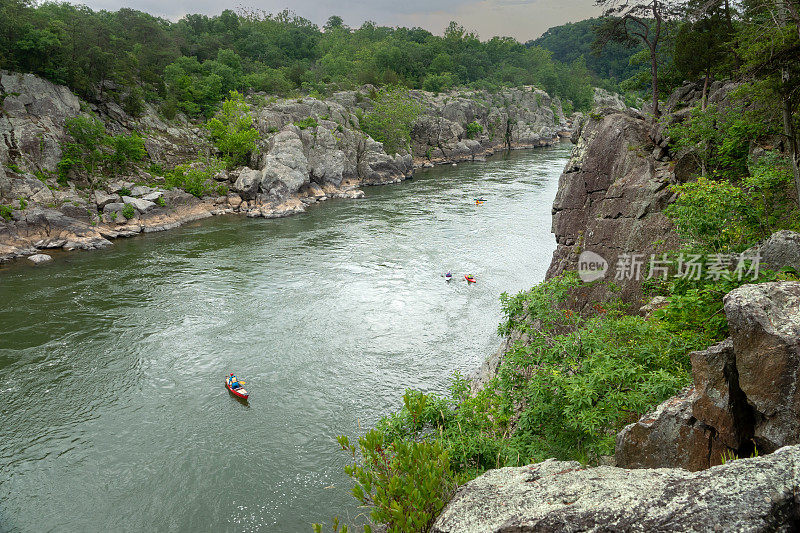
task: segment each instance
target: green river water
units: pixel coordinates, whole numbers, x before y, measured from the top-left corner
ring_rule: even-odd
[[[342,469],[347,460],[333,440],[338,433],[357,435],[399,404],[405,388],[444,392],[454,370],[468,374],[499,346],[500,293],[523,290],[542,280],[556,243],[550,232],[552,202],[570,146],[494,156],[489,162],[432,168],[401,184],[367,188],[364,200],[333,200],[310,208],[306,214],[279,220],[215,217],[167,232],[118,241],[107,250],[58,254],[51,263],[34,268],[21,261],[0,268],[0,531],[233,531],[309,531],[312,521],[329,521],[336,514],[357,521],[359,512]],[[222,383],[228,371],[245,378],[252,397],[246,405],[231,397]],[[479,282],[467,286],[462,274],[471,272]],[[442,276],[450,268],[457,279],[447,284]],[[488,201],[479,207],[472,200],[479,195]]]

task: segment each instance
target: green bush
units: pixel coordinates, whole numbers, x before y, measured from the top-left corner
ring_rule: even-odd
[[[294,125],[301,129],[315,129],[319,126],[317,120],[313,117],[307,117],[307,118],[294,122]]]
[[[256,72],[249,74],[244,77],[244,85],[249,87],[256,91],[265,92],[269,94],[288,95],[292,90],[292,83],[286,78],[281,70],[266,67],[263,71]]]
[[[145,109],[144,97],[142,89],[139,87],[132,87],[123,100],[123,109],[129,116],[138,117],[144,113]]]
[[[135,210],[132,204],[125,204],[121,212],[123,216],[127,219],[132,219],[135,215]]]
[[[426,76],[423,82],[422,86],[422,90],[438,93],[446,90],[456,85],[458,81],[450,72],[440,74],[430,74]]]
[[[119,173],[127,171],[131,165],[143,161],[147,155],[144,145],[144,139],[135,133],[130,135],[120,135],[112,136],[107,139],[107,145],[111,151],[106,158],[107,163],[114,173]]]
[[[667,128],[668,135],[672,140],[672,146],[675,151],[688,151],[702,171],[710,176],[735,179],[747,174],[749,150],[751,141],[767,134],[772,133],[767,124],[752,112],[741,106],[732,106],[721,111],[715,105],[709,105],[704,111],[699,106],[693,110],[691,116],[682,122],[673,125]]]
[[[422,106],[411,98],[407,89],[396,87],[387,87],[378,91],[374,98],[374,107],[369,113],[365,114],[361,120],[362,130],[376,140],[383,143],[385,151],[389,154],[405,151],[410,151],[411,131],[411,126],[422,111]]]
[[[387,525],[387,531],[392,533],[419,532],[427,531],[456,488],[448,454],[440,442],[433,441],[402,439],[389,439],[383,431],[372,430],[358,440],[358,447],[352,444],[346,436],[337,437],[342,449],[350,454],[353,462],[344,470],[355,482],[352,493],[361,503],[371,507],[370,517],[373,521]],[[412,394],[404,396],[406,409],[413,413],[417,413],[411,400]],[[415,397],[425,399],[424,394]]]
[[[750,164],[747,175],[734,182],[726,178],[710,179],[701,177],[696,181],[673,187],[678,196],[677,200],[663,211],[674,223],[677,231],[686,243],[715,252],[740,251],[780,229],[798,229],[800,225],[800,214],[794,201],[793,177],[790,160],[776,153],[769,153],[756,162]]]
[[[250,113],[249,108],[242,95],[235,91],[231,91],[228,98],[222,103],[222,108],[207,124],[213,142],[223,155],[225,161],[230,168],[246,163],[249,154],[256,149],[256,144],[259,134],[253,124],[253,119]]]
[[[11,220],[12,218],[12,207],[8,205],[4,205],[0,204],[0,217],[1,217],[6,220]]]
[[[483,132],[483,128],[481,124],[476,121],[467,124],[465,129],[467,138],[472,139],[479,137]]]
[[[214,176],[226,167],[225,162],[217,159],[210,159],[206,160],[198,160],[188,164],[180,165],[165,175],[166,187],[178,187],[199,198],[207,195],[213,192],[221,193],[220,186],[213,180]]]
[[[57,166],[59,184],[65,185],[72,171],[84,172],[87,178],[92,182],[102,171],[113,175],[129,170],[131,166],[144,160],[147,154],[144,147],[144,140],[138,134],[107,136],[103,123],[96,117],[81,115],[65,120],[65,129],[73,141],[62,143],[62,157]]]

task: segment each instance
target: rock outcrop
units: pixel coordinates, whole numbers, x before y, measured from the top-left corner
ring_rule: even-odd
[[[423,105],[425,112],[415,123],[412,133],[413,152],[418,164],[428,162],[435,163],[456,162],[481,158],[506,149],[530,148],[549,145],[556,141],[558,134],[567,124],[559,101],[551,98],[543,91],[530,87],[523,89],[506,89],[495,94],[484,91],[464,91],[457,94],[445,94],[435,95],[416,90],[411,94]],[[479,124],[481,131],[469,136],[465,129],[467,124]]]
[[[782,230],[775,233],[759,245],[752,248],[746,251],[745,255],[754,257],[757,253],[760,257],[760,266],[777,271],[787,268],[800,273],[800,233],[786,230]]]
[[[674,248],[678,241],[670,223],[662,212],[674,196],[668,187],[676,182],[669,161],[653,158],[655,143],[650,137],[650,125],[647,119],[632,109],[622,111],[608,110],[592,113],[582,127],[571,157],[560,178],[558,191],[553,206],[552,229],[558,243],[546,276],[553,277],[567,270],[577,270],[580,253],[589,250],[606,260],[609,266],[603,279],[614,282],[621,287],[620,297],[625,301],[640,299],[640,280],[635,279],[633,270],[623,279],[616,279],[618,262],[635,254],[640,266],[639,272],[644,273],[644,263],[654,254]],[[602,301],[608,298],[606,286],[599,284],[590,288],[582,302]]]
[[[606,466],[587,468],[576,462],[562,462],[551,459],[538,464],[523,467],[492,470],[461,487],[431,528],[433,533],[498,533],[588,531],[672,532],[709,531],[760,531],[783,532],[797,531],[800,520],[800,446],[784,447],[769,456],[733,461],[701,472],[693,473],[680,469],[629,470]]]
[[[585,287],[576,300],[576,307],[592,302],[618,298],[639,308],[642,304],[641,278],[646,275],[650,259],[677,248],[679,240],[662,210],[676,198],[669,186],[685,182],[697,173],[696,160],[684,151],[673,152],[667,127],[686,119],[702,94],[702,88],[693,83],[674,91],[664,108],[665,114],[657,124],[635,109],[627,108],[619,96],[600,90],[595,91],[595,110],[586,116],[576,118],[572,139],[575,144],[572,156],[560,178],[559,189],[553,205],[552,229],[558,243],[547,274],[548,278],[569,270],[578,270],[581,252],[591,252],[602,257],[609,264],[601,283]],[[736,84],[716,82],[709,89],[709,102],[723,107]],[[620,290],[608,290],[611,281]]]
[[[637,468],[681,467],[690,470],[701,470],[720,463],[724,453],[747,457],[755,452],[769,453],[783,446],[800,443],[800,314],[800,282],[774,282],[743,286],[729,293],[723,301],[732,337],[714,346],[691,354],[694,388],[666,401],[653,412],[625,428],[617,437],[616,460],[619,466]]]
[[[85,103],[67,89],[32,75],[0,71],[0,203],[13,212],[10,220],[0,219],[0,261],[32,254],[43,246],[91,249],[108,245],[111,238],[167,229],[202,216],[232,213],[268,218],[292,215],[329,198],[363,198],[362,186],[399,182],[411,176],[415,167],[480,159],[499,150],[543,146],[558,142],[558,132],[568,126],[559,102],[536,88],[508,89],[496,94],[473,90],[436,95],[420,91],[411,91],[423,110],[412,130],[411,146],[416,159],[409,153],[387,153],[383,145],[361,131],[358,118],[373,108],[372,87],[337,93],[324,100],[312,98],[278,99],[262,94],[249,94],[250,107],[261,137],[247,167],[221,172],[206,184],[207,193],[198,199],[181,191],[167,191],[157,168],[171,168],[214,153],[205,131],[181,115],[168,122],[149,104],[140,118],[129,117],[114,100]],[[110,134],[140,132],[145,138],[144,145],[155,175],[137,167],[114,180],[57,182],[55,177],[63,143],[69,140],[64,127],[67,119],[90,112],[101,119]]]
[[[596,87],[593,94],[593,107],[597,109],[611,109],[621,111],[625,111],[628,107],[623,99],[619,94],[610,92],[602,88]]]

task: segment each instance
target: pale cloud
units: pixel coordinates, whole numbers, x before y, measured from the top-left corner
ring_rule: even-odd
[[[321,26],[333,14],[340,15],[349,26],[357,27],[367,20],[390,26],[419,26],[440,35],[450,21],[454,20],[485,39],[496,35],[514,37],[524,42],[537,37],[550,27],[599,15],[600,11],[591,0],[360,0],[292,0],[171,0],[89,0],[82,2],[94,9],[117,10],[123,6],[144,11],[172,20],[177,20],[187,13],[202,13],[215,16],[225,9],[253,9],[276,13],[287,8]]]

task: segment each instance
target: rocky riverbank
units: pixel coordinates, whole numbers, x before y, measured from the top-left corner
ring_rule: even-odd
[[[361,131],[358,118],[372,109],[373,87],[336,93],[323,100],[312,98],[280,99],[257,93],[247,97],[259,133],[258,146],[247,166],[217,173],[204,189],[216,191],[195,196],[179,189],[168,188],[162,171],[215,153],[204,129],[180,115],[168,122],[150,105],[140,117],[131,117],[113,100],[85,103],[67,89],[32,75],[0,71],[0,139],[0,205],[6,206],[0,222],[0,262],[53,249],[94,249],[111,245],[113,239],[173,228],[190,221],[223,213],[270,218],[293,215],[330,198],[361,198],[363,186],[396,183],[412,176],[415,168],[480,160],[500,151],[553,145],[570,131],[571,122],[564,117],[559,101],[534,88],[509,89],[493,94],[484,91],[464,90],[438,94],[410,91],[423,110],[410,132],[412,153],[386,153],[384,146]],[[91,184],[77,176],[58,183],[56,174],[64,143],[70,141],[64,126],[68,118],[90,113],[100,118],[109,134],[139,134],[144,138],[148,165]]]
[[[690,355],[693,384],[617,433],[615,457],[604,457],[602,462],[617,465],[591,468],[576,463],[551,460],[523,467],[492,470],[461,487],[435,523],[432,531],[729,531],[796,531],[800,520],[800,479],[797,475],[800,411],[797,392],[800,380],[800,283],[795,280],[744,285],[731,291],[723,299],[730,338]],[[644,115],[600,94],[599,106],[579,123],[573,136],[574,151],[562,175],[553,208],[553,230],[558,244],[548,272],[548,279],[577,268],[581,252],[591,251],[603,257],[610,266],[604,277],[571,291],[563,305],[566,313],[595,314],[600,301],[619,300],[646,317],[660,304],[645,297],[640,278],[615,278],[616,259],[627,254],[658,254],[676,249],[681,242],[662,210],[676,198],[669,186],[687,182],[696,171],[693,158],[685,152],[673,152],[664,126],[684,120],[701,93],[699,86],[687,85],[672,95],[666,106],[667,115],[656,125]],[[781,230],[758,246],[762,265],[774,270],[800,271],[800,234]],[[528,345],[532,331],[514,331],[476,373],[473,393],[490,382],[514,344]],[[717,82],[711,86],[710,101],[722,107],[734,85]]]

